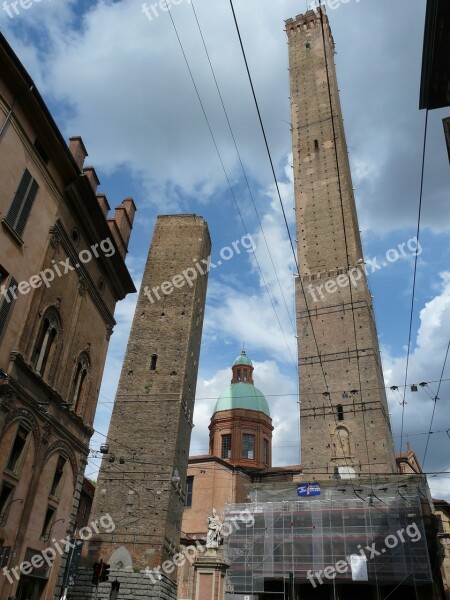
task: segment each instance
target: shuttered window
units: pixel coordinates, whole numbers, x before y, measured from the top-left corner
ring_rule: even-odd
[[[0,340],[5,331],[8,319],[11,310],[14,303],[14,299],[8,291],[10,289],[14,286],[17,288],[17,281],[11,276],[5,285],[6,291],[5,295],[0,295]]]
[[[34,201],[39,187],[36,181],[31,175],[28,170],[25,170],[14,197],[8,213],[6,217],[6,221],[19,236],[22,236]]]

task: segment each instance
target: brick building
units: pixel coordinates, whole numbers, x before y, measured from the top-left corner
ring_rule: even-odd
[[[115,322],[113,315],[116,303],[135,289],[124,261],[135,210],[132,198],[125,200],[112,219],[107,219],[108,205],[105,195],[96,195],[98,180],[93,167],[83,167],[87,153],[81,138],[72,138],[68,147],[33,82],[4,38],[0,35],[0,405],[0,537],[1,554],[0,597],[21,600],[47,600],[60,592],[58,573],[66,558],[53,544],[73,534],[101,380],[109,341]],[[56,557],[47,564],[39,553],[51,547]]]
[[[114,531],[101,531],[85,545],[75,587],[70,590],[70,598],[93,598],[97,592],[91,582],[93,564],[102,560],[111,566],[110,582],[100,584],[99,593],[102,598],[110,593],[113,584],[119,600],[135,596],[151,598],[176,598],[175,574],[168,573],[155,582],[146,573],[170,561],[179,548],[182,511],[186,495],[185,486],[194,404],[208,274],[200,268],[210,255],[211,245],[206,221],[195,215],[158,216],[145,270],[116,396],[107,440],[108,452],[103,458],[98,478],[91,518],[100,520],[107,513],[115,523]]]
[[[220,515],[226,503],[244,502],[247,496],[247,486],[252,480],[252,474],[271,471],[273,426],[268,403],[262,392],[254,385],[253,374],[254,368],[251,360],[243,350],[233,363],[231,383],[221,394],[215,405],[209,426],[210,434],[210,450],[207,456],[190,456],[187,477],[187,495],[183,515],[182,528],[184,541],[190,538],[202,539],[206,533],[205,520],[212,507],[216,507]]]

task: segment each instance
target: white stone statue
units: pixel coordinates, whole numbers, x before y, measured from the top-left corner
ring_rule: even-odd
[[[218,548],[220,540],[220,532],[223,525],[218,516],[215,508],[212,508],[212,514],[207,518],[208,529],[206,543],[206,548]]]

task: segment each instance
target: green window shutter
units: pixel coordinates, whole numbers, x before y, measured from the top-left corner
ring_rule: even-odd
[[[14,298],[11,298],[11,293],[6,297],[0,298],[0,340],[5,330],[9,315],[15,301]],[[6,286],[7,290],[13,286],[17,286],[17,281],[12,277],[10,277],[9,282]],[[7,297],[10,301],[8,303]]]
[[[14,197],[6,218],[7,223],[14,229],[19,236],[22,236],[34,201],[39,187],[36,181],[31,175],[28,170],[25,170]]]

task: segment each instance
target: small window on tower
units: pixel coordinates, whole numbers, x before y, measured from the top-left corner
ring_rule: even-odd
[[[190,507],[192,506],[193,486],[194,477],[192,476],[188,476],[186,482],[186,494],[185,507]]]
[[[247,381],[247,369],[245,369],[243,370],[244,376],[244,381]]]
[[[158,358],[156,354],[155,354],[151,356],[151,360],[150,369],[151,371],[155,371],[156,369],[157,364],[157,360]]]
[[[237,381],[241,381],[241,369],[237,369]]]
[[[344,419],[344,412],[343,405],[339,404],[337,407],[337,415],[338,421],[343,421]]]

